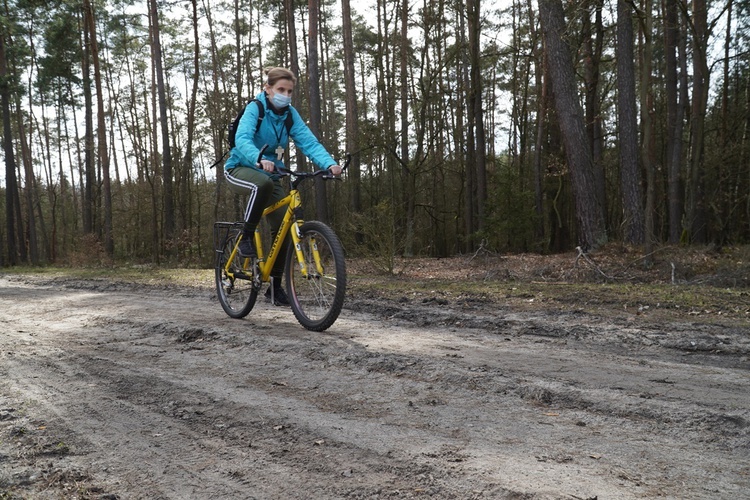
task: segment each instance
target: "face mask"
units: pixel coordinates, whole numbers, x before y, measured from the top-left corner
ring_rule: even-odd
[[[283,95],[277,92],[272,98],[272,102],[277,109],[283,109],[291,104],[291,96]]]

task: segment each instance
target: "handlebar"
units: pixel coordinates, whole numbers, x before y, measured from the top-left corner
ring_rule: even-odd
[[[282,176],[292,176],[301,179],[318,176],[325,180],[340,180],[340,176],[335,176],[329,173],[328,170],[320,169],[312,172],[294,171],[290,169],[275,167],[275,173],[276,173]],[[256,167],[262,169],[261,162],[264,153],[268,147],[266,143],[260,150],[257,162],[256,163]],[[346,158],[344,163],[341,167],[343,173],[348,168],[351,161],[351,153],[346,153],[345,158]]]

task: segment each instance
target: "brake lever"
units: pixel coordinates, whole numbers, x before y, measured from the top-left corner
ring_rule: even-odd
[[[336,176],[332,174],[328,173],[328,170],[322,171],[321,169],[321,173],[324,179],[329,180],[339,180],[339,181],[343,180],[340,175]],[[351,154],[346,152],[346,158],[344,163],[341,169],[341,174],[343,174],[349,166],[351,159]]]
[[[351,153],[346,153],[345,156],[346,158],[343,166],[342,167],[342,173],[349,167],[352,157]]]

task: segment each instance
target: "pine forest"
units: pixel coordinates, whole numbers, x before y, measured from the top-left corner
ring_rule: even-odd
[[[616,241],[648,252],[660,245],[746,245],[750,237],[750,0],[365,0],[280,0],[5,0],[0,13],[0,83],[3,168],[0,172],[0,266],[155,264],[209,267],[215,259],[211,232],[215,221],[241,221],[244,204],[226,188],[222,159],[227,151],[227,126],[247,102],[263,90],[265,67],[282,66],[299,75],[292,103],[333,156],[342,163],[350,153],[352,163],[340,181],[312,184],[303,194],[307,218],[327,221],[342,239],[348,255],[374,258],[454,256],[478,251],[550,253],[593,250]],[[293,148],[287,153],[290,168],[306,170],[314,166]]]

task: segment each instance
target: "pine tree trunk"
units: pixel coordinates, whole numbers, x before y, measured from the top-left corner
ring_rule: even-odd
[[[405,217],[405,234],[403,255],[407,257],[413,256],[416,195],[416,175],[413,163],[415,160],[410,158],[409,149],[409,132],[410,128],[408,72],[409,43],[408,36],[408,20],[409,4],[408,0],[402,0],[399,12],[400,16],[399,64],[400,116],[400,156],[402,179],[401,184],[402,196],[404,201]]]
[[[350,0],[341,0],[342,8],[345,86],[346,100],[346,151],[353,154],[348,170],[348,182],[351,194],[350,196],[351,212],[357,214],[361,212],[360,167],[359,140],[359,120],[357,91],[355,77],[354,54],[350,4]],[[356,238],[361,242],[361,234]]]
[[[297,43],[297,39],[295,17],[295,0],[284,0],[285,9],[288,44],[289,70],[299,78],[300,76],[299,53]],[[306,171],[307,167],[307,158],[297,149],[296,154],[297,166],[299,170]],[[302,106],[302,92],[297,91],[292,94],[292,105],[299,110]]]
[[[84,154],[84,170],[85,174],[83,204],[83,230],[85,234],[94,234],[96,228],[94,191],[96,180],[93,129],[93,99],[91,86],[90,63],[90,34],[88,30],[84,30],[84,44],[82,68],[83,72],[83,82],[85,123]]]
[[[652,46],[652,31],[653,27],[652,0],[643,0],[641,31],[641,39],[642,43],[641,52],[640,102],[642,137],[642,169],[646,175],[646,192],[644,220],[645,265],[650,266],[652,262],[651,258],[655,237],[655,225],[656,209],[655,205],[656,187],[655,131],[652,116],[654,110],[652,82],[653,51]]]
[[[150,104],[144,101],[144,116],[150,113],[151,117],[150,127],[146,127],[150,140],[150,146],[148,159],[144,166],[144,177],[149,182],[151,190],[151,205],[152,215],[151,219],[152,259],[158,263],[162,255],[161,242],[164,233],[159,230],[164,227],[164,211],[160,209],[159,196],[160,192],[162,171],[159,159],[158,104],[158,93],[156,61],[159,57],[156,51],[157,46],[154,40],[155,29],[153,25],[154,17],[149,10],[149,21],[151,56],[151,77]],[[148,165],[153,167],[153,176],[149,172]]]
[[[107,132],[103,96],[102,76],[100,66],[98,44],[96,34],[96,27],[93,8],[89,0],[84,0],[84,13],[85,23],[90,37],[91,57],[94,69],[94,81],[97,93],[97,132],[98,156],[102,171],[102,182],[104,202],[104,247],[108,256],[113,257],[114,253],[114,241],[112,231],[112,200],[110,176],[110,165],[107,144]]]
[[[485,204],[487,199],[486,147],[483,110],[482,105],[482,93],[483,87],[482,83],[481,60],[482,62],[480,39],[481,27],[480,22],[481,0],[467,0],[467,7],[469,38],[470,70],[470,105],[473,111],[475,141],[474,148],[474,165],[470,166],[475,171],[476,187],[476,212],[477,216],[476,227],[477,231],[483,231],[485,227]]]
[[[24,204],[26,211],[27,220],[25,233],[18,233],[24,235],[25,245],[20,245],[22,260],[36,266],[40,263],[38,244],[38,233],[36,225],[36,217],[34,211],[35,202],[34,197],[36,181],[33,170],[31,153],[29,141],[23,121],[23,118],[19,112],[16,116],[18,135],[18,141],[21,151],[21,164],[23,167],[23,174],[25,181],[25,189],[22,190],[24,195]],[[16,95],[16,108],[21,109],[21,102],[20,95]]]
[[[459,79],[458,83],[457,118],[460,125],[460,138],[462,142],[458,144],[456,151],[466,150],[464,169],[464,251],[469,252],[475,249],[474,237],[477,226],[477,212],[476,208],[477,196],[475,159],[474,108],[471,101],[468,97],[470,92],[470,81],[469,68],[471,63],[468,53],[469,42],[466,38],[467,29],[464,11],[460,8],[458,12],[459,38],[459,45],[465,48],[459,58],[457,74]]]
[[[309,12],[308,45],[308,71],[309,79],[308,84],[310,117],[309,122],[310,129],[317,138],[321,138],[320,130],[321,116],[320,76],[318,50],[318,37],[320,10],[319,0],[309,0],[308,4]],[[316,189],[316,206],[317,218],[324,222],[328,221],[327,199],[325,182],[318,176],[315,183]]]
[[[591,22],[591,14],[588,8],[583,10],[583,23],[584,39],[583,43],[584,57],[584,76],[586,85],[585,106],[586,126],[592,148],[592,156],[594,163],[597,192],[600,196],[600,202],[605,212],[607,211],[606,187],[605,173],[602,161],[604,146],[602,127],[602,115],[600,101],[600,66],[603,48],[604,32],[602,18],[602,0],[590,0],[586,5],[594,8],[594,23]]]
[[[706,57],[708,35],[707,16],[707,6],[705,0],[694,0],[692,5],[693,13],[693,84],[691,117],[691,138],[689,166],[690,170],[687,194],[687,220],[690,231],[691,242],[698,243],[707,243],[707,211],[705,195],[704,148],[705,115],[707,106],[709,75]]]
[[[213,28],[212,15],[209,3],[205,2],[203,4],[208,23],[208,27],[210,46],[210,63],[211,85],[208,91],[211,96],[213,102],[218,103],[220,91],[219,83],[220,69],[217,59],[218,50],[215,33]],[[224,171],[221,164],[215,167],[216,182],[213,209],[213,220],[218,222],[220,209],[225,203],[223,195],[224,191]],[[210,117],[212,129],[220,132],[213,134],[213,145],[214,157],[222,157],[225,140],[225,126],[223,123],[219,124],[219,115],[211,114]]]
[[[241,17],[246,15],[246,13],[240,9],[240,0],[234,0],[233,4],[234,16],[233,29],[234,27],[235,48],[235,60],[236,68],[235,81],[237,97],[237,104],[239,110],[245,105],[245,101],[242,95],[243,87],[243,80],[242,47],[243,47],[240,30]]]
[[[191,0],[192,10],[192,22],[194,42],[193,59],[193,75],[191,94],[188,104],[187,117],[187,132],[186,143],[180,178],[180,188],[179,205],[181,213],[181,230],[188,230],[192,228],[192,221],[190,208],[191,204],[190,195],[190,186],[193,169],[193,147],[195,131],[195,120],[198,89],[200,82],[200,41],[198,27],[198,19],[197,0]]]
[[[527,10],[529,14],[529,25],[531,29],[530,35],[534,49],[534,65],[535,85],[538,90],[535,131],[535,142],[533,162],[534,190],[534,208],[537,219],[534,226],[535,250],[540,251],[544,249],[544,242],[546,237],[544,213],[544,192],[543,188],[544,170],[542,163],[542,157],[547,111],[547,80],[544,76],[546,69],[545,57],[541,47],[541,41],[537,32],[535,16],[531,0],[527,0]]]
[[[667,131],[666,156],[668,183],[669,242],[676,245],[680,240],[682,229],[682,180],[681,171],[683,118],[682,107],[678,101],[679,96],[678,89],[677,54],[679,39],[679,24],[676,0],[664,0],[665,24],[665,55],[666,71],[665,76],[667,119]]]
[[[4,157],[5,161],[5,179],[6,189],[5,204],[6,225],[7,261],[3,257],[3,253],[0,249],[0,265],[14,266],[18,264],[18,257],[16,217],[15,207],[18,194],[16,171],[11,122],[10,93],[8,82],[8,68],[5,45],[5,33],[0,31],[0,104],[2,108]]]
[[[594,249],[607,242],[603,208],[596,193],[596,187],[591,150],[585,128],[582,109],[578,100],[572,58],[569,49],[562,36],[566,29],[561,0],[539,0],[539,10],[542,28],[546,43],[547,57],[554,96],[555,106],[560,122],[568,166],[570,170],[575,198],[579,245],[583,251]]]
[[[150,0],[150,11],[152,19],[153,41],[153,53],[157,84],[157,89],[162,148],[164,224],[164,235],[169,253],[172,254],[175,226],[173,186],[173,170],[169,137],[169,129],[168,112],[166,98],[166,90],[164,81],[163,58],[160,37],[159,17],[156,0]]]
[[[641,179],[639,167],[638,134],[633,38],[632,11],[628,0],[618,0],[617,21],[617,71],[619,138],[621,192],[625,227],[624,241],[631,244],[642,244],[644,240],[643,211],[642,204]]]

